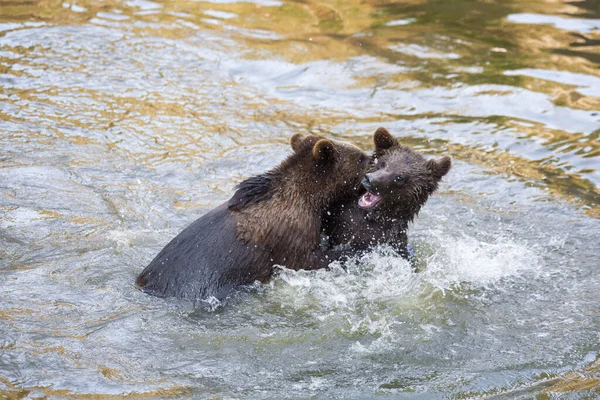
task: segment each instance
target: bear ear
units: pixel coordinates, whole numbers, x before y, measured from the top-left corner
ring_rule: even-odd
[[[306,148],[311,147],[317,142],[319,138],[313,135],[307,135],[300,133],[296,133],[290,137],[290,144],[294,152],[297,153]]]
[[[319,139],[315,144],[312,151],[313,157],[316,161],[323,162],[331,160],[335,158],[336,150],[335,145],[330,140],[326,139]]]
[[[376,130],[373,137],[376,150],[383,150],[388,149],[399,144],[398,140],[391,135],[387,129],[381,127]]]
[[[450,157],[446,155],[439,159],[427,161],[427,168],[431,171],[432,175],[438,179],[440,179],[447,174],[451,167],[452,163]]]

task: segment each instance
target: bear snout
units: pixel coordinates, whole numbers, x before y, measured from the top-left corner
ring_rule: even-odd
[[[374,194],[381,195],[381,191],[386,192],[389,185],[390,180],[393,180],[389,171],[383,170],[378,170],[366,174],[362,182],[363,186],[370,192]]]
[[[372,176],[369,176],[373,174],[368,173],[370,174],[366,174],[361,183],[362,183],[363,187],[369,192],[373,192],[375,189],[372,183],[371,182]]]

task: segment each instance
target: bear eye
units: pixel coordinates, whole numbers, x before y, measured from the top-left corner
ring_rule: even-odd
[[[395,182],[398,184],[402,185],[406,182],[405,181],[404,177],[400,176],[398,176],[395,178]]]

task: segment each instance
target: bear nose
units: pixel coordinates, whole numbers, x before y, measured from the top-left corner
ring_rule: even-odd
[[[366,174],[362,181],[362,185],[370,192],[373,190],[373,186],[371,183],[371,174]]]

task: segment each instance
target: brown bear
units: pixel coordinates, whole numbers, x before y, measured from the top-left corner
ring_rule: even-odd
[[[323,233],[327,237],[329,247],[343,248],[341,255],[351,255],[357,251],[366,250],[375,245],[388,244],[407,260],[409,255],[407,232],[408,226],[432,193],[436,190],[441,179],[451,169],[451,157],[445,156],[436,160],[427,160],[419,153],[401,144],[384,128],[378,128],[374,135],[375,152],[372,157],[371,165],[362,182],[365,191],[362,195],[342,200],[329,207],[323,217]]]
[[[234,195],[230,200],[196,220],[171,241],[138,276],[136,283],[143,291],[156,296],[201,300],[213,297],[222,300],[238,287],[258,281],[265,282],[273,275],[275,265],[282,265],[294,270],[324,268],[330,262],[319,246],[323,212],[331,203],[356,193],[369,165],[369,156],[354,145],[295,133],[289,141],[294,152],[277,167],[263,174],[249,178],[239,184]]]

